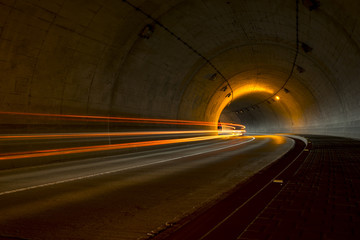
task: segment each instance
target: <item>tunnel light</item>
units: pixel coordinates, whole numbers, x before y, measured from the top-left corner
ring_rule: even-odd
[[[301,73],[305,72],[305,69],[300,66],[299,67],[298,64],[296,68],[299,73]]]
[[[279,96],[275,96],[275,100],[279,101],[280,99],[280,97]]]
[[[214,81],[216,79],[217,75],[217,73],[212,74],[209,78],[209,80]]]
[[[310,11],[318,9],[320,6],[320,2],[317,0],[303,0],[302,2],[304,6],[310,10]]]
[[[308,53],[312,51],[314,49],[305,43],[303,41],[301,44],[301,47],[305,53]]]
[[[154,31],[154,26],[150,24],[147,24],[141,31],[139,34],[140,37],[145,39],[149,39],[150,38]]]

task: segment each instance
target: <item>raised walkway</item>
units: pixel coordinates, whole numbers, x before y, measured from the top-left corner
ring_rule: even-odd
[[[346,138],[323,136],[306,136],[309,140],[309,144],[296,160],[283,170],[276,174],[291,156],[280,160],[248,181],[241,185],[233,192],[213,206],[199,211],[181,222],[171,227],[158,235],[155,239],[222,239],[226,240],[237,239],[308,239],[360,239],[360,141]]]

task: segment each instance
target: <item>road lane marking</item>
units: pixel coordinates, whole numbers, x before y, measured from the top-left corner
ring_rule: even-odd
[[[208,236],[215,230],[224,223],[243,207],[251,201],[265,189],[271,184],[284,172],[299,158],[302,153],[303,155],[304,149],[307,147],[305,146],[300,152],[289,164],[267,183],[260,189],[244,202],[238,207],[234,210],[226,217],[216,225],[200,238],[199,239],[199,240],[203,240],[204,239]],[[244,232],[246,229],[242,232],[244,233]],[[241,233],[240,237],[242,235]]]
[[[184,158],[200,155],[225,149],[241,145],[252,141],[256,139],[253,136],[252,138],[246,141],[235,144],[229,146],[218,148],[214,150],[208,151],[204,151],[193,154],[191,154],[184,156],[172,158],[155,162],[144,164],[142,164],[130,167],[113,170],[84,176],[73,178],[58,181],[49,183],[32,186],[6,191],[0,193],[0,196],[34,189],[39,188],[55,185],[70,182],[95,177],[124,171],[149,166],[158,164],[172,161]]]

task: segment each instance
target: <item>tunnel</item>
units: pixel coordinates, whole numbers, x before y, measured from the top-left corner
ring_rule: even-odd
[[[144,131],[155,130],[188,131],[207,130],[213,134],[219,123],[240,124],[246,127],[245,137],[284,134],[291,136],[325,136],[333,142],[349,144],[344,152],[358,149],[360,134],[360,19],[359,14],[360,2],[353,0],[277,0],[271,1],[259,0],[63,0],[0,0],[0,125],[1,135],[14,136],[26,134],[54,134],[90,132],[112,134],[125,130]],[[2,146],[0,157],[10,155],[9,160],[20,153],[7,153],[15,150],[6,142]],[[13,235],[10,225],[0,223],[0,237]],[[27,154],[34,147],[26,141],[20,154]],[[346,159],[358,160],[360,154],[348,152]],[[21,168],[30,166],[29,161],[19,162]],[[10,170],[14,163],[6,163],[4,172]],[[358,186],[360,181],[356,177],[351,186]],[[58,147],[71,147],[65,144],[53,144]],[[35,165],[44,164],[40,158]],[[167,126],[158,124],[166,120]],[[311,137],[305,143],[312,144]],[[4,190],[4,196],[12,191]],[[105,142],[111,144],[110,136]],[[356,171],[355,165],[348,165]],[[125,119],[133,119],[127,124]]]
[[[35,1],[4,2],[2,6],[1,45],[1,64],[2,68],[0,108],[2,112],[12,112],[140,117],[208,121],[228,120],[246,125],[250,132],[278,132],[307,133],[359,137],[358,65],[359,46],[356,10],[358,6],[355,1],[332,1],[320,4],[316,1],[304,0],[297,5],[295,1],[172,1],[168,3],[153,1],[136,1],[128,3],[121,1],[93,1],[86,3],[82,1],[52,1],[48,3]],[[45,122],[7,115],[2,117],[3,130],[18,129],[17,125],[26,125],[29,130]],[[277,94],[281,100],[273,102]]]

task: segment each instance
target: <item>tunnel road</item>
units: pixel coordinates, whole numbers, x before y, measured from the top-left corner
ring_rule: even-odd
[[[167,145],[159,149],[113,156],[87,158],[81,160],[4,170],[0,171],[0,237],[10,239],[134,239],[145,237],[152,231],[156,231],[171,223],[178,221],[203,205],[216,199],[239,183],[268,165],[290,150],[294,144],[294,140],[281,136],[229,137],[202,142],[195,142],[185,145]]]

